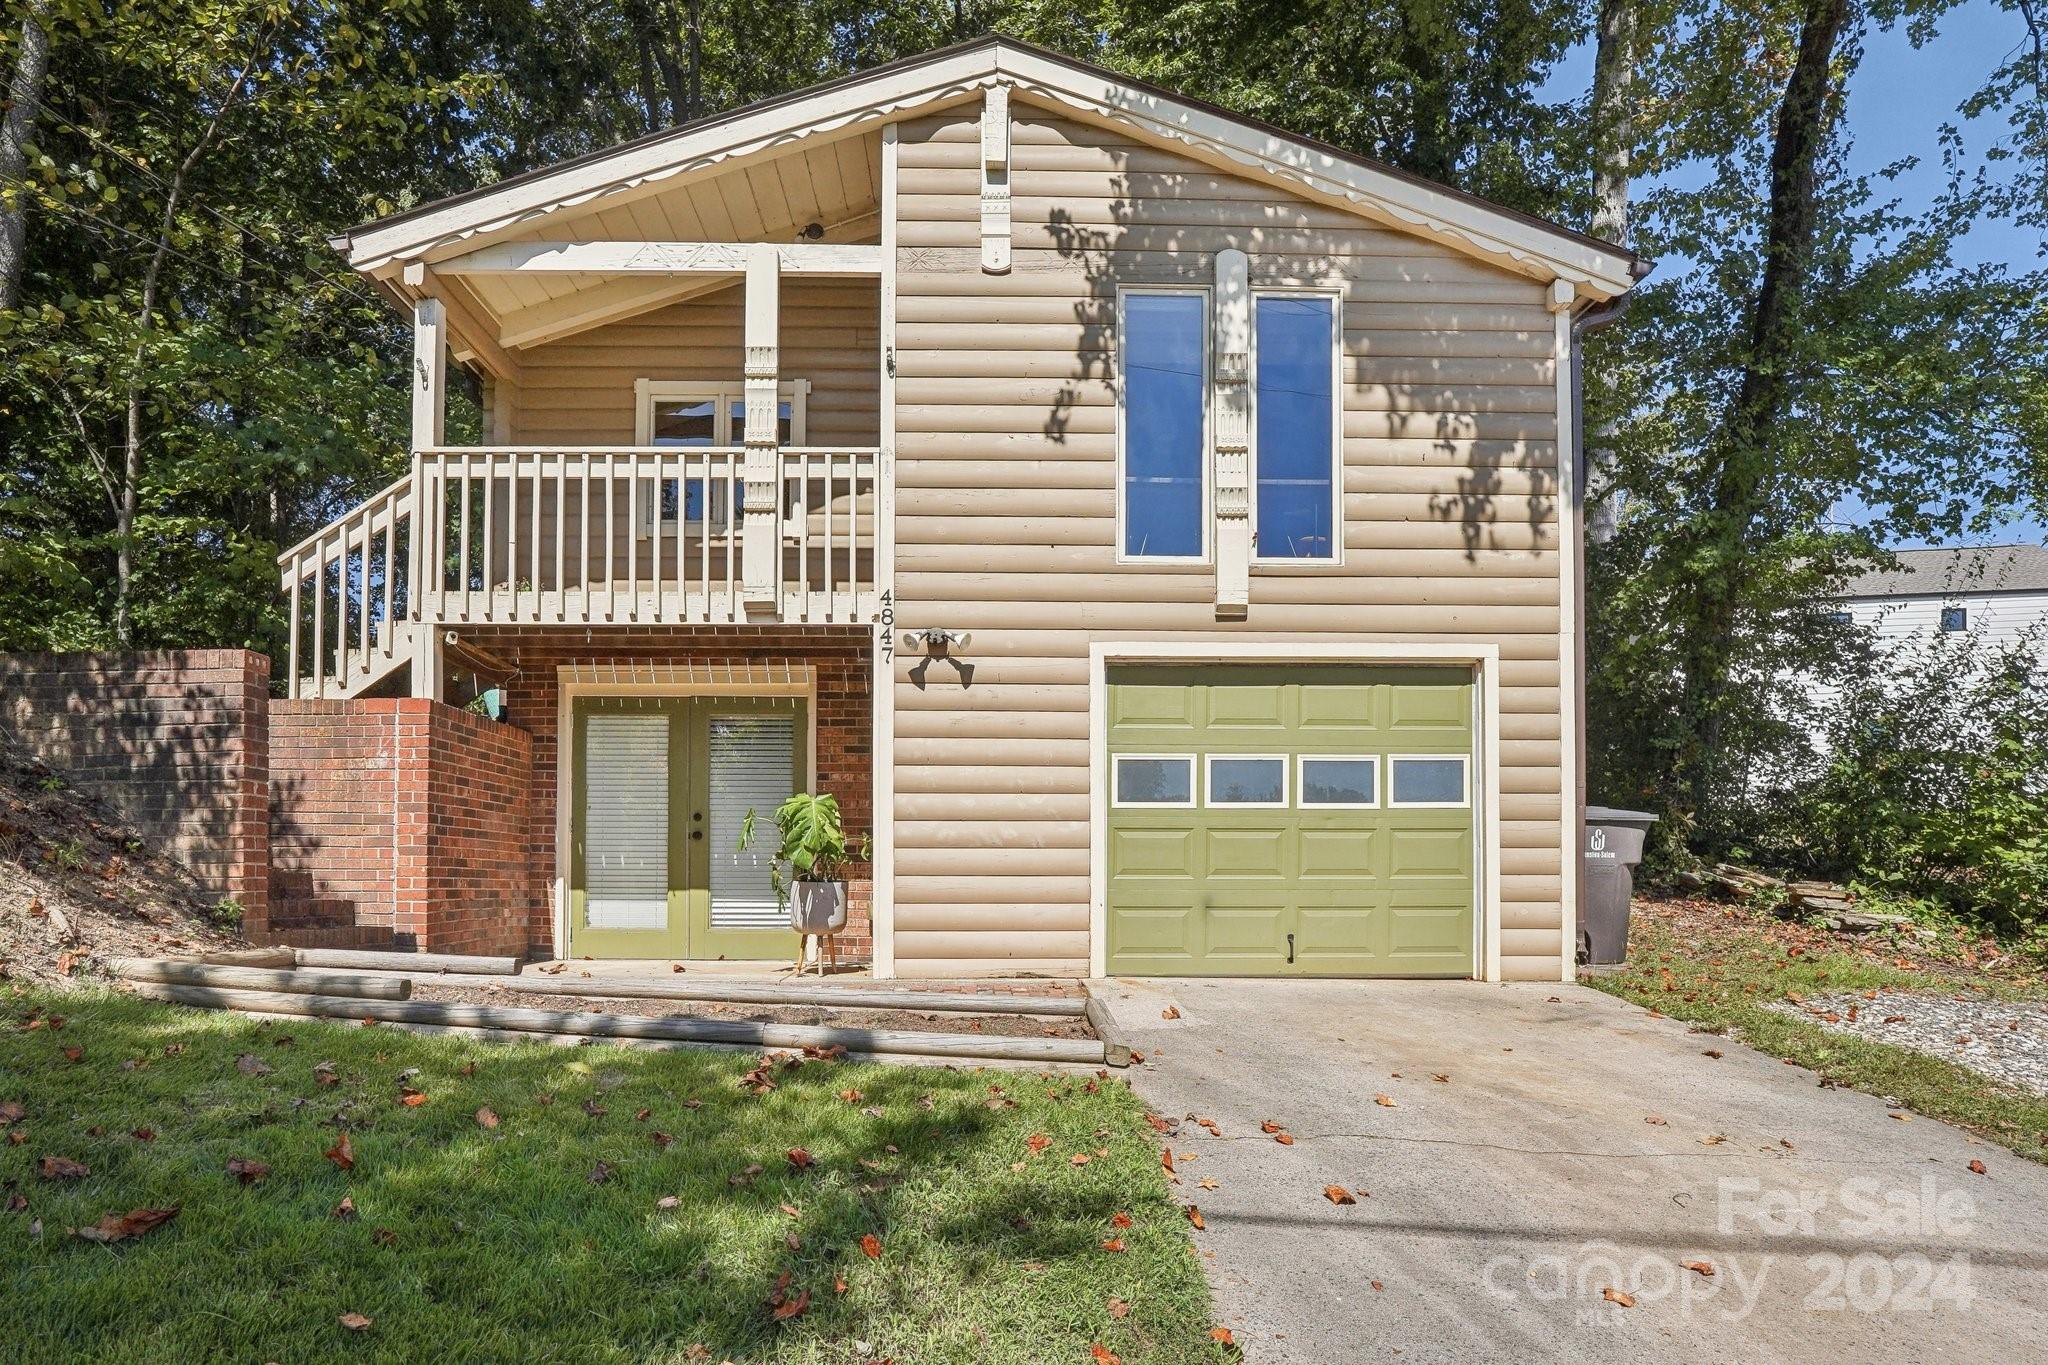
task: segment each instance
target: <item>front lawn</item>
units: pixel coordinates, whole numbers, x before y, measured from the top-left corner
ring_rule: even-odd
[[[295,1020],[262,1022],[95,993],[16,997],[0,1028],[0,1118],[22,1109],[0,1151],[0,1239],[8,1338],[43,1360],[390,1360],[912,1362],[1096,1362],[1095,1345],[1127,1362],[1222,1361],[1185,1213],[1169,1196],[1140,1103],[1113,1078],[807,1062],[771,1069],[772,1091],[743,1083],[759,1056],[496,1044]],[[177,1217],[134,1239],[100,1244],[68,1233],[137,1208],[175,1208]],[[45,1178],[43,1157],[83,1163],[88,1174]],[[346,1132],[352,1169],[327,1156]]]
[[[1895,945],[1853,944],[1745,909],[1694,902],[1638,903],[1632,915],[1628,961],[1623,970],[1583,975],[1584,983],[1714,1033],[1728,1033],[1750,1046],[1817,1071],[1828,1082],[1879,1095],[1927,1116],[1955,1123],[2034,1160],[2048,1162],[2048,1099],[1930,1054],[1829,1029],[1796,1008],[1804,1000],[1852,994],[1878,1014],[1888,993],[1902,992],[1999,999],[2048,999],[2048,988],[2026,973],[1993,975],[1957,967]]]

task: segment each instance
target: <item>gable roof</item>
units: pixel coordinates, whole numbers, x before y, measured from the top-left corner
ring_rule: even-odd
[[[1270,180],[1293,192],[1427,237],[1536,279],[1565,279],[1586,299],[1606,299],[1625,292],[1649,270],[1647,262],[1612,244],[1390,166],[1049,50],[991,35],[897,61],[681,125],[352,228],[331,240],[357,270],[384,275],[401,263],[468,248],[487,237],[525,227],[552,213],[730,167],[737,161],[786,150],[797,142],[900,119],[973,99],[988,87],[1004,83],[1023,99],[1117,127],[1235,174]]]
[[[1949,596],[2012,592],[2048,592],[2048,548],[2030,543],[1995,546],[1895,551],[1896,568],[1872,570],[1848,580],[1839,595],[1843,598],[1891,598],[1915,596]]]

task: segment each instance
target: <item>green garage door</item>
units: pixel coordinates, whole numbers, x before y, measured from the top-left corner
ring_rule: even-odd
[[[1348,975],[1469,976],[1474,967],[1473,677],[1464,668],[1198,665],[1111,667],[1108,676],[1108,969],[1126,975]]]

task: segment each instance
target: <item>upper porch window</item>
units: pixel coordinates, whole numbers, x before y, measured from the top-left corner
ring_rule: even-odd
[[[732,448],[742,444],[745,421],[744,383],[740,381],[660,381],[642,378],[636,381],[636,445],[644,447],[698,448]],[[730,520],[723,483],[691,479],[660,482],[660,524],[665,531],[676,527],[680,487],[683,519],[692,528],[705,524],[707,509],[712,527],[724,527]],[[784,447],[805,445],[810,381],[800,379],[779,382],[777,440]],[[653,527],[655,498],[643,498],[643,534]]]

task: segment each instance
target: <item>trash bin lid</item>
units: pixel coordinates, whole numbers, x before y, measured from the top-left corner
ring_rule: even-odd
[[[1646,826],[1656,823],[1659,817],[1655,813],[1617,808],[1597,806],[1587,806],[1584,810],[1584,818],[1591,823],[1638,825]]]

